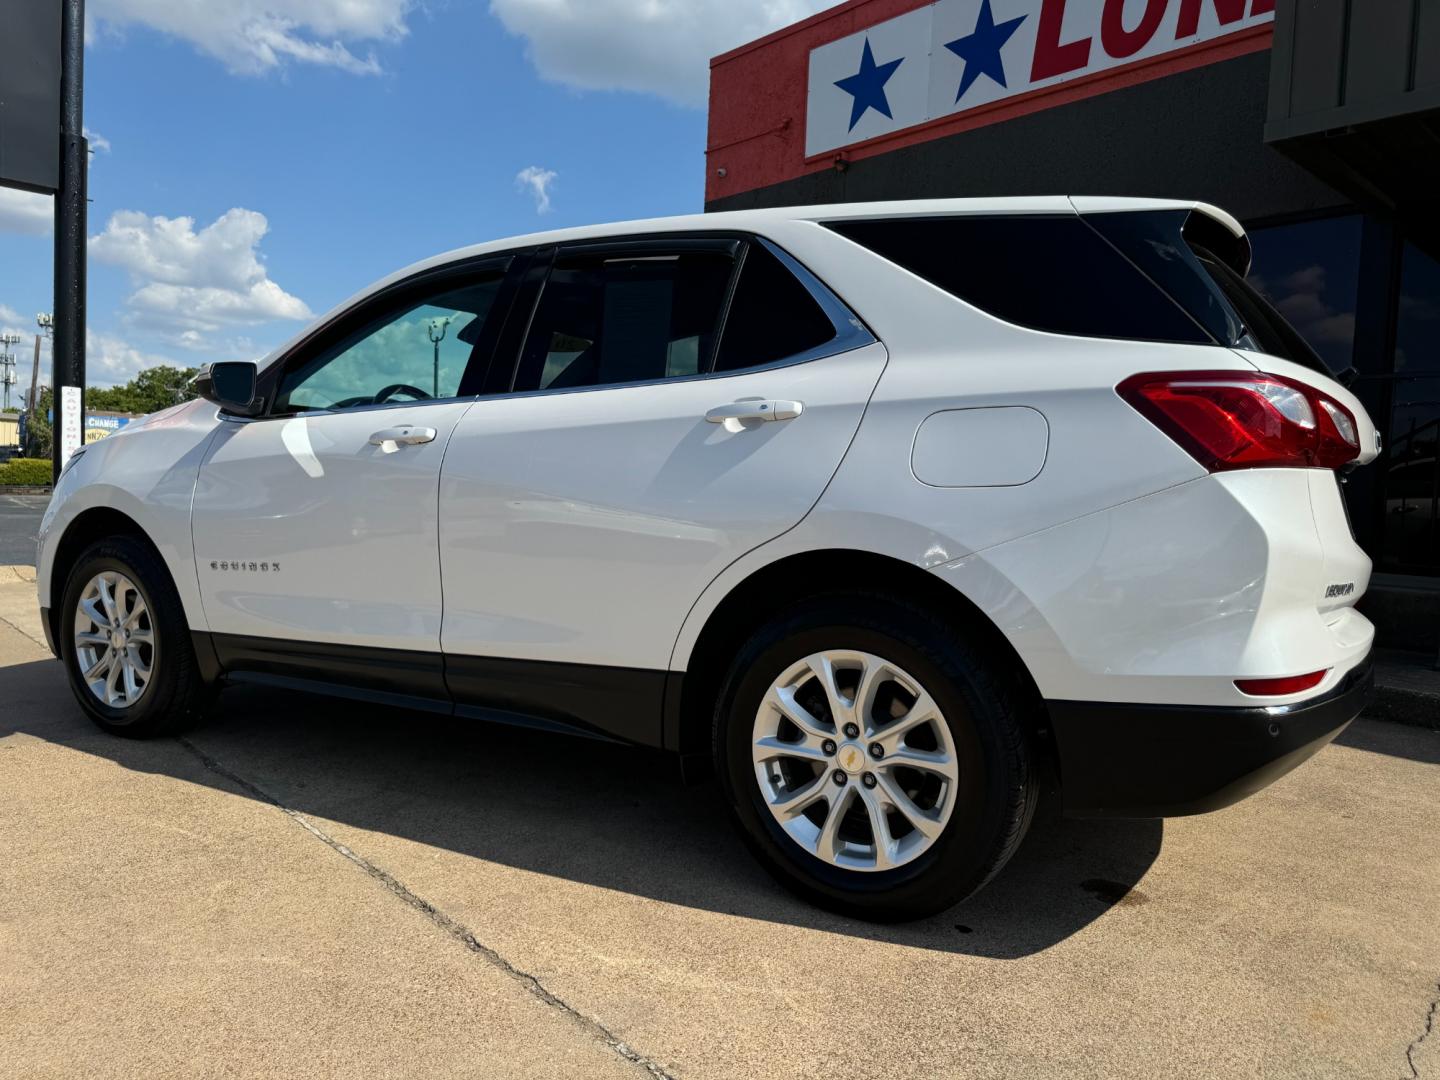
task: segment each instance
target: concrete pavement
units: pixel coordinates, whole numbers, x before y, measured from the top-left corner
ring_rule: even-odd
[[[618,747],[254,690],[227,691],[213,720],[182,739],[138,743],[101,736],[75,708],[59,667],[36,642],[32,585],[0,569],[0,1075],[389,1075],[606,1076],[1323,1077],[1440,1078],[1440,1035],[1423,1038],[1440,981],[1440,733],[1366,722],[1272,789],[1219,815],[1165,822],[1061,822],[1047,809],[1005,875],[971,901],[924,923],[878,928],[818,912],[779,892],[749,859],[722,819],[714,790],[682,788],[664,758]]]

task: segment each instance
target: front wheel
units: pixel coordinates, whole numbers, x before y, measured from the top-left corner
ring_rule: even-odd
[[[140,738],[175,732],[193,723],[203,712],[212,694],[200,677],[181,602],[162,560],[148,545],[134,537],[118,536],[95,543],[77,559],[67,579],[59,613],[58,635],[61,657],[78,703],[98,726],[114,734]]]
[[[943,910],[969,895],[996,874],[1020,845],[1039,794],[1022,716],[1026,699],[1006,662],[928,610],[889,596],[859,594],[816,599],[758,631],[741,650],[724,685],[715,716],[716,769],[748,846],[778,880],[807,899],[841,913],[880,921],[918,918]]]

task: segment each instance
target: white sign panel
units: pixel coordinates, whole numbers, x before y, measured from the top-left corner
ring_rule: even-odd
[[[83,419],[81,402],[82,398],[81,388],[72,386],[62,386],[60,390],[60,410],[61,468],[65,466],[74,452],[83,444]]]
[[[806,154],[812,156],[990,104],[1014,96],[1140,62],[1273,21],[1274,0],[943,0],[812,50],[809,67]]]

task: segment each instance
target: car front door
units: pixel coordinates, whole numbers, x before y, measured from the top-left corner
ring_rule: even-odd
[[[444,697],[439,655],[441,603],[437,497],[441,463],[455,425],[483,384],[512,286],[504,259],[438,270],[385,290],[317,332],[261,377],[270,404],[263,417],[224,420],[200,469],[193,510],[193,538],[205,611],[222,665],[285,676],[340,681]]]
[[[846,451],[887,358],[884,349],[817,280],[784,253],[760,240],[647,240],[560,249],[541,293],[519,358],[513,393],[478,399],[457,426],[441,477],[441,559],[446,589],[442,639],[449,686],[461,707],[504,709],[591,727],[646,742],[657,742],[664,673],[683,617],[708,583],[732,560],[797,524],[817,501]]]

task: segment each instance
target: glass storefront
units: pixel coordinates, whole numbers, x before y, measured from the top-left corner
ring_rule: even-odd
[[[1357,214],[1254,227],[1250,232],[1254,253],[1251,280],[1300,331],[1331,368],[1347,382],[1369,410],[1387,443],[1377,463],[1348,477],[1344,490],[1357,538],[1375,560],[1376,572],[1440,577],[1440,369],[1440,262],[1404,240],[1390,223]]]

